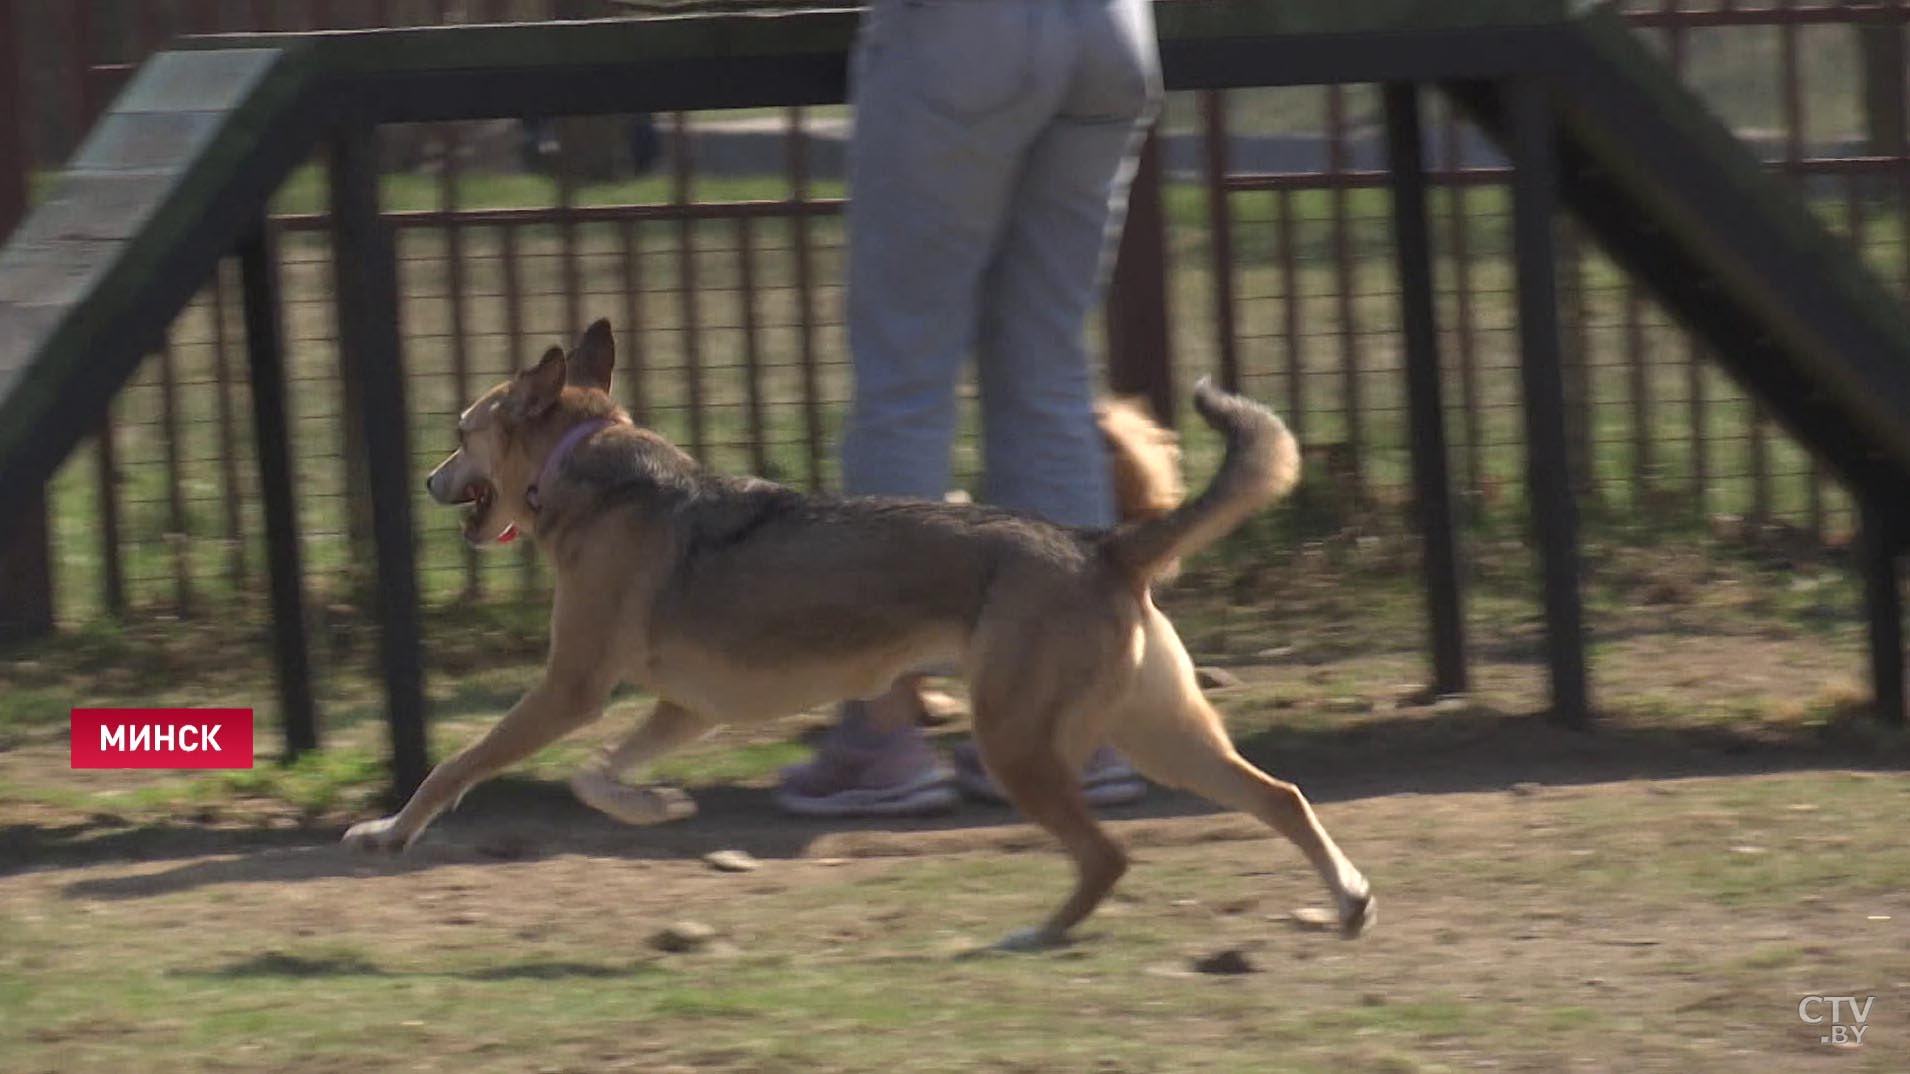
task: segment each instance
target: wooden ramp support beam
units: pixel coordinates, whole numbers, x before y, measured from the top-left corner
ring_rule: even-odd
[[[1448,465],[1434,296],[1433,269],[1419,91],[1412,83],[1390,83],[1383,89],[1395,228],[1395,247],[1401,292],[1416,521],[1421,535],[1433,663],[1432,694],[1438,697],[1467,691],[1462,594],[1456,548],[1453,501]]]
[[[1528,498],[1540,557],[1553,716],[1577,727],[1590,718],[1579,575],[1576,506],[1572,491],[1566,433],[1558,307],[1555,218],[1558,197],[1559,147],[1548,87],[1535,76],[1504,80],[1499,87],[1508,121],[1515,173],[1513,180],[1515,265],[1527,449]]]
[[[10,516],[6,534],[0,536],[0,642],[36,639],[50,634],[55,624],[46,496],[43,488],[23,500]],[[24,114],[13,102],[20,100],[22,39],[18,33],[13,3],[0,0],[0,99],[9,102],[0,108],[0,241],[4,241],[24,215],[27,201],[26,181],[29,168]]]
[[[1863,495],[1858,549],[1863,573],[1875,712],[1880,722],[1899,727],[1905,722],[1906,696],[1899,558],[1903,545],[1903,512],[1900,504],[1887,494],[1871,492]]]
[[[257,456],[264,511],[275,656],[286,755],[289,759],[318,746],[318,737],[312,696],[302,586],[301,553],[287,411],[285,357],[277,262],[265,221],[261,220],[255,232],[241,243],[239,253]]]
[[[1129,197],[1127,214],[1105,307],[1110,385],[1118,394],[1147,396],[1158,420],[1171,428],[1176,424],[1178,407],[1172,375],[1172,353],[1167,276],[1169,269],[1162,184],[1163,170],[1159,137],[1151,132],[1144,142]]]
[[[352,270],[339,275],[343,285],[337,297],[340,345],[347,376],[357,380],[361,389],[362,444],[366,457],[377,571],[376,601],[395,794],[407,798],[423,780],[427,766],[420,633],[411,504],[411,477],[401,339],[398,322],[398,280],[394,241],[388,223],[379,216],[377,128],[354,122],[341,130],[333,140],[330,172],[333,256]]]

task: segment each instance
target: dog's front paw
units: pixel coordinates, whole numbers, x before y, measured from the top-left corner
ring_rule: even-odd
[[[342,842],[348,849],[369,853],[395,854],[404,850],[411,840],[404,833],[398,830],[395,817],[387,817],[354,825],[344,835]]]
[[[1377,920],[1377,903],[1370,890],[1363,887],[1358,893],[1345,896],[1340,901],[1340,926],[1342,938],[1350,940],[1357,938]]]
[[[625,823],[635,825],[652,825],[685,819],[696,814],[695,802],[678,788],[660,786],[630,787],[604,773],[586,771],[572,777],[571,786],[575,795],[588,806]]]

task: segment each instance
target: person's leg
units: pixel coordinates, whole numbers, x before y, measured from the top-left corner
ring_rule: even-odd
[[[847,318],[856,389],[842,445],[843,485],[848,494],[940,499],[949,489],[956,388],[962,364],[976,344],[982,277],[996,245],[1022,152],[1059,95],[1060,81],[1040,59],[1055,34],[1039,0],[980,0],[912,5],[877,0],[861,29],[853,88],[856,124],[850,154]],[[777,799],[785,810],[806,815],[842,816],[920,813],[955,803],[948,775],[920,737],[918,683],[911,679],[871,702],[845,705],[814,760],[785,770]]]
[[[1014,192],[1002,241],[983,283],[983,318],[978,350],[989,502],[1036,514],[1065,525],[1102,528],[1115,522],[1110,461],[1094,415],[1094,378],[1083,338],[1086,316],[1099,301],[1122,224],[1140,142],[1158,106],[1161,89],[1151,11],[1144,0],[1114,0],[1073,6],[1078,54],[1061,112],[1033,142]],[[1138,775],[1111,749],[1098,749],[1082,773],[1086,799],[1102,806],[1135,800],[1146,791]],[[1004,798],[973,749],[956,752],[957,775],[963,787],[979,798]]]
[[[1021,153],[1045,117],[1027,89],[1035,82],[1034,0],[969,0],[917,5],[879,0],[866,17],[857,52],[853,98],[855,125],[849,159],[847,323],[855,386],[842,444],[843,484],[849,494],[939,499],[949,490],[957,378],[977,339],[983,276],[999,240]]]
[[[1094,413],[1095,380],[1083,338],[1086,317],[1099,300],[1122,225],[1140,142],[1158,106],[1160,87],[1152,18],[1145,0],[1111,0],[1070,6],[1079,51],[1062,109],[1033,142],[1013,192],[1002,238],[982,285],[982,325],[977,356],[981,387],[988,502],[1075,526],[1104,527],[1114,523],[1110,467]]]

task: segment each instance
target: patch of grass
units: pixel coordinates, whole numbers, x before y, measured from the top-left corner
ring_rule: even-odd
[[[0,730],[13,729],[40,728],[66,724],[76,700],[73,694],[62,688],[23,687],[8,691],[6,699],[4,719],[0,719]]]
[[[222,773],[211,782],[221,794],[267,798],[284,802],[311,816],[325,815],[348,805],[360,808],[376,795],[388,777],[383,761],[366,749],[338,748],[308,753],[291,763],[262,765],[246,770]]]
[[[689,787],[760,782],[773,776],[784,766],[802,761],[811,754],[811,748],[799,742],[776,741],[743,744],[711,751],[694,751],[666,758],[657,765],[656,778]]]
[[[1744,968],[1752,970],[1767,970],[1784,968],[1795,965],[1804,960],[1805,954],[1800,948],[1792,946],[1773,946],[1760,949],[1744,957],[1742,964]]]

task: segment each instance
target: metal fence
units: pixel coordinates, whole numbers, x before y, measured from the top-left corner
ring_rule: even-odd
[[[386,134],[386,199],[399,234],[407,369],[419,473],[448,445],[451,416],[463,400],[598,315],[614,318],[624,339],[621,391],[634,412],[715,465],[826,487],[847,383],[840,310],[842,116],[834,109],[398,129]],[[1129,243],[1124,254],[1168,269],[1169,308],[1137,313],[1165,325],[1180,369],[1226,371],[1286,412],[1326,474],[1336,515],[1348,526],[1384,526],[1407,498],[1407,449],[1397,308],[1376,88],[1332,87],[1175,96],[1160,130],[1158,186],[1166,241]],[[217,280],[187,312],[52,487],[49,502],[60,618],[211,613],[264,588],[235,283]],[[1847,500],[1627,279],[1585,243],[1572,242],[1565,263],[1569,410],[1579,487],[1594,516],[1696,521],[1723,515],[1841,540],[1853,522]],[[1903,150],[1903,3],[1702,7],[1635,4],[1628,17],[1890,279],[1902,284],[1910,267],[1910,159]],[[1505,172],[1491,148],[1454,116],[1434,124],[1436,239],[1456,482],[1480,520],[1523,495]],[[188,2],[46,3],[18,0],[37,59],[21,81],[47,166],[140,58],[176,33],[591,16],[609,8],[588,2]],[[316,162],[281,195],[278,248],[282,251],[298,489],[311,590],[324,613],[348,616],[369,580],[363,481],[349,471],[353,385],[341,375],[330,301],[335,281]],[[541,593],[534,556],[477,556],[428,520],[419,537],[425,599],[438,602]]]

